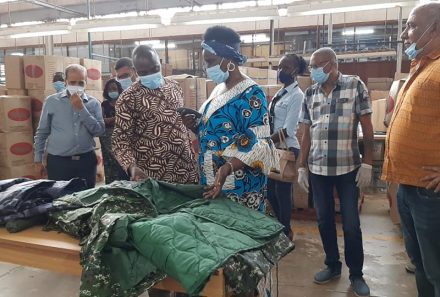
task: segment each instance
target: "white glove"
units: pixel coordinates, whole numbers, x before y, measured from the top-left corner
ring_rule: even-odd
[[[370,185],[372,177],[372,166],[368,164],[362,163],[357,173],[356,179],[357,185],[360,188],[366,187]]]
[[[298,183],[301,188],[307,193],[309,192],[309,188],[308,173],[308,169],[303,167],[299,167],[301,168],[298,168]]]

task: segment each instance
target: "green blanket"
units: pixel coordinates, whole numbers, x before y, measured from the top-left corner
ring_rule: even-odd
[[[150,180],[138,183],[128,182],[117,182],[97,189],[84,191],[58,199],[55,203],[60,208],[70,207],[75,209],[61,211],[52,214],[49,226],[80,238],[82,243],[81,262],[83,269],[80,296],[136,296],[168,275],[180,282],[190,295],[195,296],[199,294],[215,270],[224,266],[226,282],[237,292],[249,292],[253,290],[260,279],[286,254],[292,250],[293,246],[281,232],[283,227],[277,222],[263,214],[247,208],[223,197],[215,200],[202,200],[203,187],[196,185],[178,185]]]

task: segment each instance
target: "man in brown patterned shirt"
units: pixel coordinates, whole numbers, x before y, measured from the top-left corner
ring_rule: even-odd
[[[112,145],[114,153],[118,161],[127,172],[132,180],[141,180],[149,177],[164,181],[179,183],[198,183],[198,173],[194,153],[192,149],[189,134],[176,110],[178,108],[183,106],[183,92],[178,83],[162,76],[159,57],[156,51],[147,45],[140,45],[133,50],[133,61],[140,79],[120,95],[116,105],[116,115],[114,131],[112,137]]]

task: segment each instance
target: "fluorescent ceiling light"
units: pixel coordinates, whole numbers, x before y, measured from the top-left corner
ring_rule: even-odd
[[[352,12],[370,10],[381,9],[392,8],[400,6],[404,6],[405,2],[396,2],[394,3],[390,3],[376,4],[366,5],[352,6],[333,8],[315,10],[307,11],[299,13],[301,15],[307,16],[308,15],[317,15],[335,13]]]
[[[372,34],[374,33],[374,29],[356,29],[356,31],[352,30],[348,30],[343,32],[342,35],[347,36],[351,36],[356,34],[357,35],[363,35]]]
[[[166,26],[171,24],[171,21],[175,14],[181,12],[190,12],[192,9],[192,7],[171,7],[173,8],[151,10],[146,13],[149,15],[159,15],[161,19],[161,23]]]
[[[289,4],[294,2],[303,1],[301,0],[261,0],[257,1],[258,6],[267,6],[278,5],[282,5]]]
[[[16,56],[24,56],[24,54],[20,52],[14,52],[9,55]]]
[[[41,21],[29,21],[27,22],[20,22],[11,24],[11,25],[9,26],[14,27],[29,26],[42,24],[45,22]]]
[[[94,18],[99,19],[106,19],[115,18],[132,17],[136,17],[138,16],[138,12],[134,11],[130,11],[132,12],[126,12],[114,14],[100,15],[94,17]]]
[[[208,4],[210,5],[195,6],[193,7],[193,11],[197,12],[202,11],[211,11],[219,9],[217,8],[219,7],[215,4]]]
[[[218,19],[209,19],[199,20],[186,22],[183,24],[187,25],[191,25],[210,24],[233,23],[236,22],[244,22],[261,21],[268,20],[271,18],[267,17],[238,17],[238,18]]]
[[[86,31],[91,32],[105,32],[120,31],[137,30],[146,29],[157,28],[157,24],[136,24],[134,25],[112,26],[110,26],[98,27],[90,28]]]
[[[0,0],[0,4],[3,3],[16,2],[19,0]]]
[[[284,17],[288,15],[288,8],[278,8],[278,13],[280,17]]]
[[[259,5],[257,6],[269,6],[273,5],[272,2],[272,0],[258,0],[257,4]]]
[[[238,1],[240,2],[236,2],[219,4],[219,9],[236,9],[250,7],[254,7],[257,5],[257,1]]]
[[[165,49],[165,44],[163,43],[158,44],[153,45],[151,46],[155,49]],[[168,49],[172,49],[176,48],[176,44],[174,43],[168,43]]]
[[[2,24],[1,23],[0,28],[4,29],[2,28],[6,28],[9,26],[6,24]]]
[[[255,43],[266,42],[270,41],[270,40],[269,36],[263,33],[259,34],[242,35],[240,38],[243,43]]]
[[[44,36],[61,35],[70,33],[70,31],[68,30],[53,30],[55,31],[51,31],[33,32],[21,33],[10,35],[10,38],[20,38],[39,37]]]
[[[138,45],[153,45],[160,44],[160,40],[145,40],[141,41],[135,43]]]

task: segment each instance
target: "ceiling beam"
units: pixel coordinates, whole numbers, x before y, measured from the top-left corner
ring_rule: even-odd
[[[73,15],[80,16],[87,16],[83,13],[79,12],[78,11],[67,8],[53,4],[48,3],[44,1],[36,0],[25,0],[25,2],[40,6],[47,8],[54,9],[58,11],[59,11]]]

